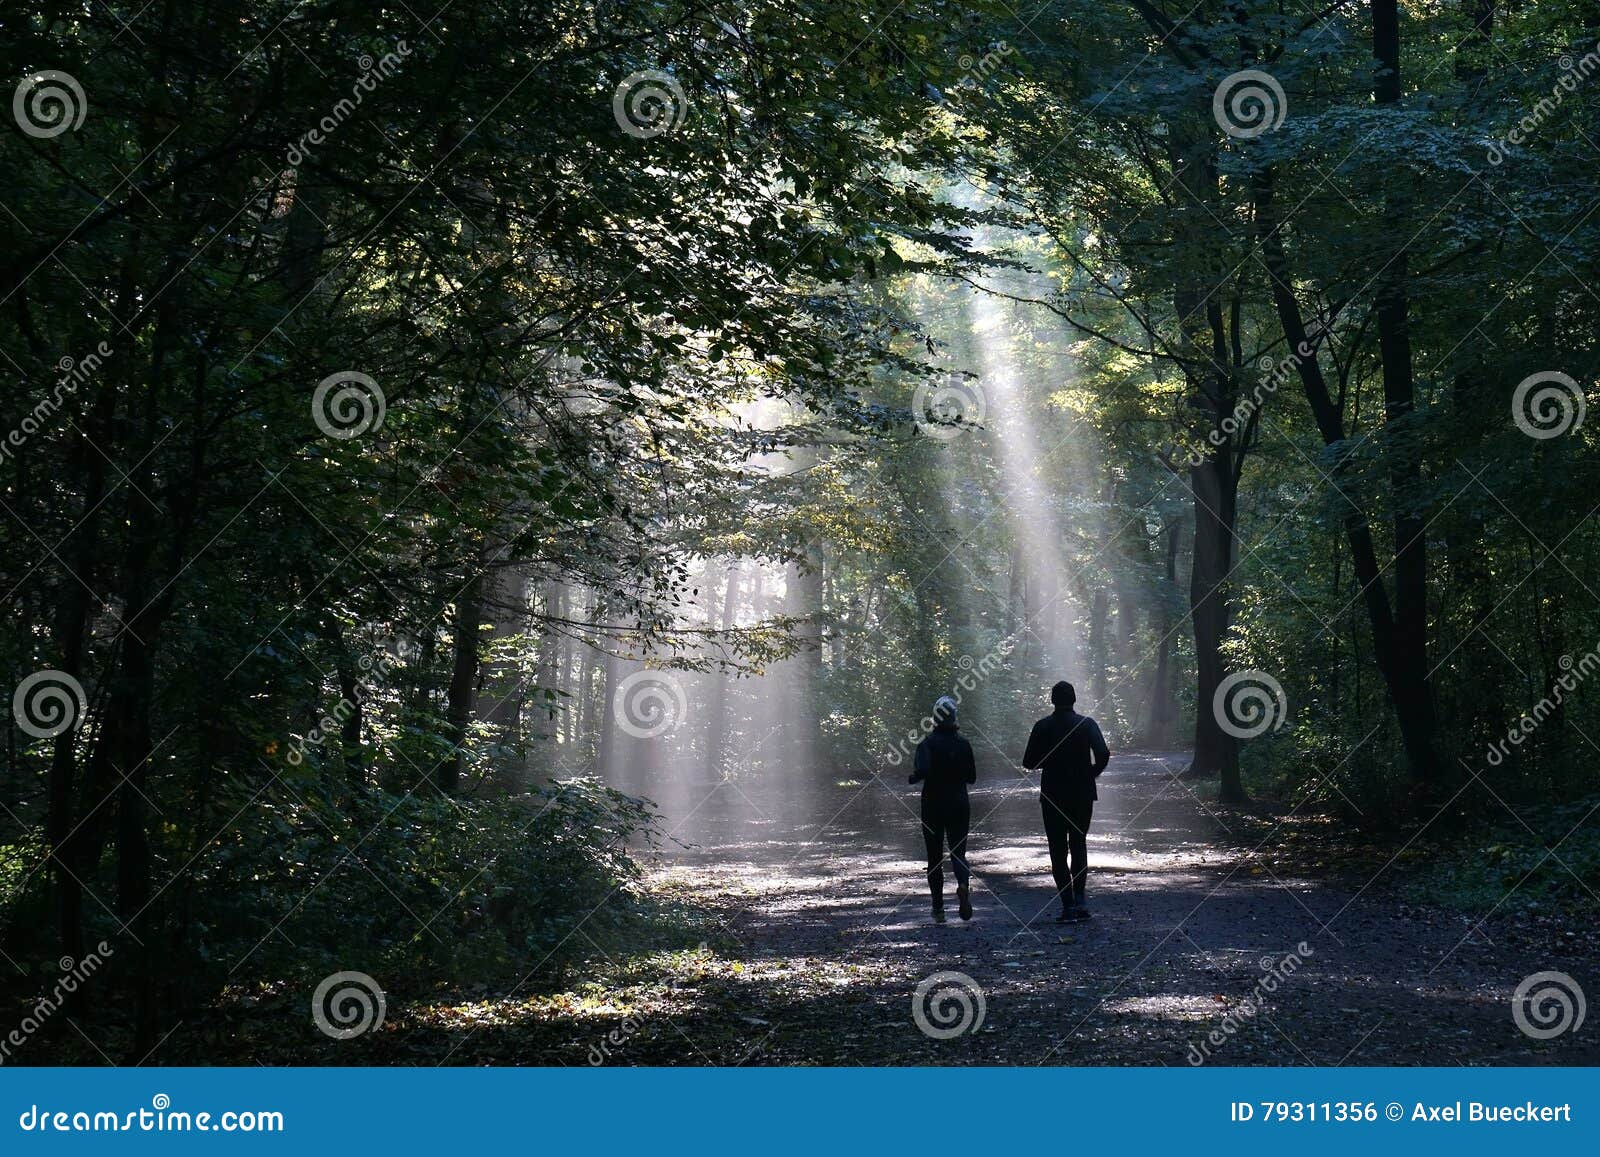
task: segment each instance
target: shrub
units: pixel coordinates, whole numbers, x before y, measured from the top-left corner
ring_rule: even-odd
[[[195,923],[193,940],[201,966],[224,982],[250,976],[275,977],[349,969],[422,980],[464,975],[483,982],[557,975],[567,963],[613,941],[640,916],[639,865],[629,850],[652,843],[656,830],[652,805],[591,781],[573,779],[510,800],[472,801],[366,791],[342,800],[325,791],[292,791],[259,800],[194,864]]]

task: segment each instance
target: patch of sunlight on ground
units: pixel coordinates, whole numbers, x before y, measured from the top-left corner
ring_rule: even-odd
[[[1201,1022],[1215,1020],[1227,1011],[1227,1003],[1214,996],[1168,994],[1151,996],[1118,998],[1104,1002],[1104,1009],[1115,1014],[1130,1014],[1173,1020]]]
[[[975,870],[1013,874],[1039,874],[1049,872],[1047,847],[1042,833],[1036,841],[1014,842],[987,845],[972,854]],[[1102,843],[1097,846],[1096,835],[1091,829],[1090,844],[1090,860],[1093,871],[1099,876],[1162,867],[1176,868],[1201,862],[1198,856],[1142,853],[1137,849],[1112,850]]]

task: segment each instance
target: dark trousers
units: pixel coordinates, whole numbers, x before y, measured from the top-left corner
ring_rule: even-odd
[[[966,858],[966,846],[970,821],[970,806],[964,794],[958,798],[935,798],[925,794],[922,802],[921,817],[926,850],[930,890],[936,895],[942,895],[944,846],[948,843],[952,865],[958,884],[966,887],[970,874]]]
[[[1041,793],[1041,803],[1053,875],[1058,894],[1064,903],[1081,903],[1084,896],[1087,872],[1087,833],[1090,825],[1094,803],[1092,799],[1064,798]]]

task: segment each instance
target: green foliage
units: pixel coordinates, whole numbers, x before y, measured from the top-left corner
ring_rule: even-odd
[[[1593,913],[1595,891],[1600,888],[1600,833],[1584,823],[1600,804],[1600,798],[1588,797],[1568,804],[1522,806],[1519,810],[1522,822],[1493,822],[1490,826],[1474,823],[1465,831],[1452,832],[1451,843],[1431,848],[1426,863],[1409,886],[1420,903],[1448,905],[1479,914],[1506,908],[1514,912],[1529,912],[1552,916]]]
[[[1253,784],[1381,820],[1413,800],[1380,614],[1408,518],[1428,557],[1417,600],[1441,773],[1431,788],[1488,812],[1518,798],[1591,796],[1600,696],[1585,682],[1502,762],[1484,755],[1596,645],[1596,423],[1535,442],[1509,420],[1517,382],[1556,369],[1588,389],[1600,374],[1592,178],[1597,103],[1570,98],[1520,128],[1600,36],[1586,4],[1493,5],[1493,29],[1473,29],[1468,5],[1402,6],[1402,99],[1376,102],[1365,5],[1306,15],[1260,0],[1176,7],[1061,0],[1038,12],[937,0],[458,1],[422,27],[410,9],[337,0],[201,0],[151,11],[45,2],[6,26],[0,76],[68,71],[87,95],[84,123],[60,134],[0,133],[7,180],[0,247],[0,579],[18,628],[0,639],[3,687],[50,668],[82,685],[82,716],[59,738],[14,731],[7,761],[0,889],[9,940],[130,932],[129,976],[173,959],[172,987],[251,983],[360,956],[419,977],[551,968],[638,915],[629,842],[649,829],[639,804],[558,776],[618,768],[650,775],[602,726],[622,664],[651,660],[727,703],[730,673],[784,666],[811,709],[749,760],[785,772],[784,745],[815,747],[821,785],[879,773],[934,697],[983,667],[962,709],[987,758],[1004,759],[1055,677],[1071,676],[1118,743],[1176,746],[1212,712],[1196,669],[1263,670],[1284,686],[1290,720],[1242,751]],[[1224,132],[1211,100],[1230,73],[1260,66],[1288,93],[1282,129],[1254,137]],[[1008,401],[945,439],[912,427],[918,386],[968,380]],[[1403,290],[1414,381],[1396,404],[1380,313]],[[756,713],[687,735],[683,747],[714,778],[730,757]],[[1323,413],[1288,350],[1286,301],[1303,314],[1331,395]],[[359,430],[337,429],[325,382],[352,373],[370,380]],[[669,99],[662,132],[618,116],[641,74]],[[1194,529],[1215,523],[1224,572],[1210,591]],[[1190,602],[1224,609],[1211,638],[1185,628]],[[1369,534],[1378,575],[1354,574],[1352,529]],[[784,575],[778,596],[736,577],[746,562]],[[146,1039],[159,1014],[148,985],[130,984]]]
[[[1239,480],[1227,578],[1218,596],[1231,604],[1221,651],[1231,670],[1260,669],[1285,686],[1292,728],[1242,748],[1255,780],[1383,823],[1414,798],[1393,698],[1377,658],[1388,634],[1370,618],[1364,588],[1397,604],[1397,518],[1418,518],[1427,559],[1424,668],[1437,726],[1436,804],[1480,771],[1503,799],[1592,792],[1593,762],[1573,757],[1600,722],[1600,700],[1587,685],[1504,765],[1486,766],[1484,752],[1595,643],[1595,596],[1587,589],[1600,544],[1584,500],[1600,483],[1592,422],[1551,441],[1532,441],[1512,421],[1514,390],[1528,375],[1559,369],[1589,393],[1600,369],[1589,267],[1600,233],[1587,207],[1596,113],[1575,70],[1598,42],[1592,7],[1565,3],[1479,9],[1493,21],[1474,28],[1472,5],[1400,6],[1401,100],[1375,104],[1370,6],[1301,14],[1272,3],[1118,5],[1052,4],[1048,20],[993,19],[982,34],[1018,46],[1016,68],[972,96],[962,113],[992,148],[984,175],[1026,224],[1054,240],[1072,271],[1050,303],[1074,329],[1095,329],[1108,340],[1087,356],[1100,426],[1114,443],[1163,457],[1226,431],[1213,458]],[[1253,136],[1226,133],[1212,102],[1228,77],[1242,69],[1266,70],[1281,89],[1282,126]],[[1415,408],[1390,416],[1378,316],[1386,271],[1402,268]],[[1341,431],[1337,438],[1316,423],[1287,341],[1274,279],[1305,316]],[[1354,572],[1347,520],[1352,511],[1372,536],[1379,575],[1364,584]],[[1504,814],[1493,793],[1470,785],[1468,806]],[[1221,424],[1240,398],[1250,403],[1248,424],[1230,433]],[[1196,516],[1218,499],[1197,493]]]
[[[189,914],[194,929],[185,946],[218,984],[234,978],[248,958],[248,975],[321,977],[332,971],[355,968],[412,985],[470,977],[481,983],[545,982],[571,962],[616,946],[626,931],[646,925],[635,852],[650,845],[655,825],[648,805],[591,782],[568,781],[511,800],[465,801],[397,796],[373,789],[343,800],[316,788],[270,791],[255,799],[194,862],[189,875],[201,900]]]
[[[909,367],[849,285],[877,269],[893,239],[914,233],[935,255],[948,254],[942,209],[911,175],[948,164],[954,145],[904,71],[900,41],[937,54],[948,39],[939,3],[476,2],[432,16],[345,0],[204,1],[141,13],[47,2],[7,25],[0,75],[68,72],[86,95],[84,121],[62,134],[0,133],[9,186],[0,231],[0,421],[27,434],[0,459],[0,577],[20,628],[0,641],[5,687],[40,669],[62,670],[84,689],[83,717],[57,741],[19,735],[6,771],[8,842],[45,843],[58,864],[29,878],[30,925],[72,939],[113,912],[144,955],[125,954],[129,979],[168,956],[215,980],[212,963],[252,934],[267,941],[234,979],[269,960],[302,918],[310,941],[435,959],[408,938],[434,916],[489,966],[534,965],[626,864],[575,834],[582,808],[568,798],[537,823],[547,848],[514,848],[515,813],[483,800],[539,788],[566,759],[591,772],[593,752],[535,761],[527,733],[477,704],[556,611],[530,593],[561,585],[590,591],[611,653],[683,648],[674,614],[690,586],[686,556],[711,552],[771,506],[748,461],[775,446],[738,417],[756,402],[785,400],[835,421],[852,421],[879,366]],[[515,902],[509,926],[460,937],[465,908],[495,899],[454,893],[491,861],[485,880]],[[640,73],[675,95],[669,131],[645,134],[619,112]],[[564,692],[577,672],[530,669],[509,679],[509,698]],[[728,662],[765,661],[787,645],[770,629],[731,637]],[[146,994],[135,1013],[147,1038],[161,1014]],[[764,543],[771,557],[795,558],[796,540]]]

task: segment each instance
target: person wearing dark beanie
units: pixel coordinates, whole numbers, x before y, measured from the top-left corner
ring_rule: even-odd
[[[1026,769],[1041,771],[1041,805],[1055,885],[1062,905],[1058,923],[1089,918],[1085,897],[1087,870],[1087,835],[1097,794],[1096,780],[1108,764],[1111,755],[1096,721],[1075,711],[1076,693],[1070,682],[1059,681],[1050,690],[1053,712],[1033,725],[1022,762]]]
[[[967,787],[976,781],[975,757],[970,743],[958,733],[956,700],[948,696],[939,697],[928,720],[931,730],[916,748],[910,783],[922,783],[921,818],[927,858],[927,877],[932,903],[933,921],[944,923],[942,864],[946,842],[957,881],[958,913],[963,920],[971,919],[970,873],[966,856],[970,811]]]

